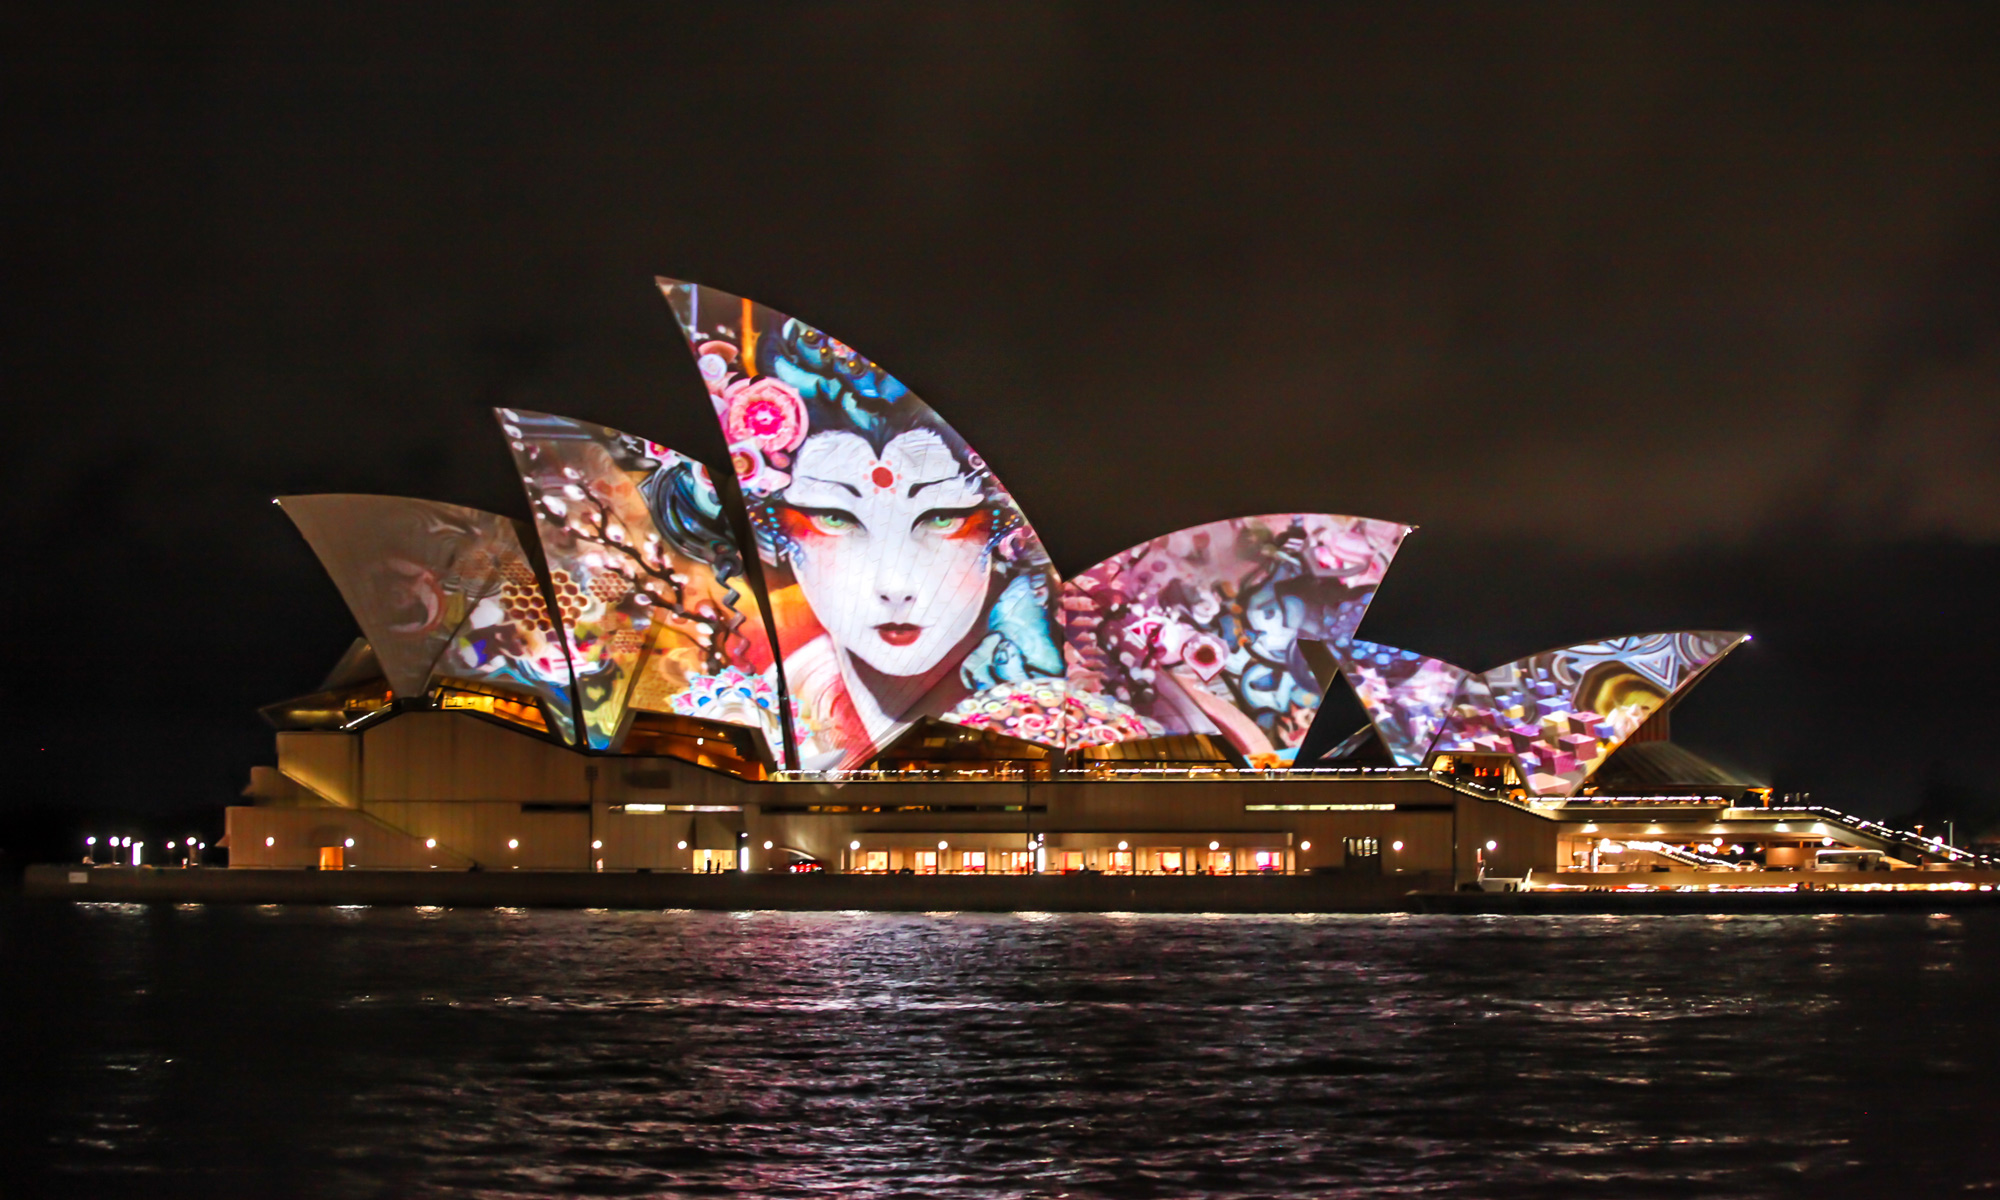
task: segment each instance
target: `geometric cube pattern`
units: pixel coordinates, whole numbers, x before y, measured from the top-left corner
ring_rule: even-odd
[[[1367,712],[1382,744],[1397,764],[1411,767],[1423,764],[1470,672],[1453,664],[1413,652],[1357,639],[1347,642],[1340,660],[1342,673]]]

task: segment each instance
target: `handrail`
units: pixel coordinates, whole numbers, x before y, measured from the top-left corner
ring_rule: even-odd
[[[1923,854],[1940,855],[1956,861],[1965,861],[1989,866],[2000,865],[2000,858],[1955,847],[1938,838],[1927,838],[1912,831],[1900,830],[1877,821],[1861,818],[1821,805],[1775,805],[1746,811],[1762,813],[1806,813],[1844,825],[1882,841],[1896,844]]]
[[[1690,866],[1722,867],[1733,870],[1748,869],[1742,864],[1732,860],[1685,849],[1660,841],[1626,839],[1622,843],[1625,847],[1638,849]]]

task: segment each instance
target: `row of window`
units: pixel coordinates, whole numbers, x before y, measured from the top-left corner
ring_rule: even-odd
[[[1105,873],[1110,874],[1199,874],[1282,873],[1289,869],[1287,852],[1279,848],[1225,848],[1208,849],[1165,848],[1000,850],[943,848],[856,849],[850,852],[847,870],[864,873],[967,874]]]

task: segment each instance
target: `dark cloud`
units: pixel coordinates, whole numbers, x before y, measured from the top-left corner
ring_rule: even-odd
[[[1975,683],[2000,664],[1980,606],[1999,574],[2000,32],[1991,6],[1329,6],[1251,9],[1157,5],[728,8],[180,5],[13,10],[5,20],[8,465],[16,488],[12,751],[61,765],[29,774],[47,795],[216,798],[269,746],[251,706],[311,685],[351,632],[337,599],[267,497],[316,490],[400,491],[518,513],[522,503],[485,409],[506,402],[602,419],[716,460],[721,445],[650,276],[665,272],[756,296],[831,329],[903,375],[996,463],[1068,570],[1168,528],[1242,512],[1317,507],[1421,522],[1367,630],[1476,665],[1627,627],[1746,626],[1763,635],[1683,710],[1685,736],[1798,787],[1876,812],[1906,804],[1931,759],[1970,758],[1995,706]]]

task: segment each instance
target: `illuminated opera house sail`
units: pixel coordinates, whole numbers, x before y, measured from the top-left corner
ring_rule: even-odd
[[[1354,799],[1352,788],[1456,779],[1525,814],[1605,795],[1605,767],[1664,734],[1666,712],[1747,635],[1713,631],[1645,633],[1578,643],[1479,672],[1360,637],[1370,603],[1413,527],[1395,521],[1310,511],[1226,517],[1162,534],[1063,578],[1024,509],[990,464],[936,411],[860,350],[796,318],[711,287],[660,280],[729,452],[727,481],[673,448],[586,420],[514,408],[496,410],[497,428],[526,494],[526,521],[421,499],[331,494],[279,499],[351,608],[363,640],[317,693],[265,709],[280,731],[280,766],[251,791],[264,810],[346,808],[410,841],[407,866],[479,863],[567,813],[580,819],[559,864],[575,867],[741,864],[758,844],[831,869],[868,869],[884,837],[919,838],[933,868],[983,812],[1020,843],[1004,862],[1046,864],[1051,837],[1103,841],[1101,869],[1125,861],[1194,872],[1206,852],[1293,868],[1431,844],[1419,814],[1447,801]],[[1335,815],[1403,811],[1408,827],[1309,836]],[[1221,807],[1189,803],[1198,792],[1144,789],[1197,778],[1233,780]],[[679,826],[624,844],[621,819],[687,813]],[[1331,688],[1351,693],[1368,720],[1361,731],[1331,728],[1349,701],[1321,710]],[[1463,828],[1427,851],[1436,870],[1463,865]],[[1040,786],[1017,799],[975,789],[1008,781]],[[895,793],[920,781],[973,793]],[[1095,829],[1062,829],[1064,804]],[[510,820],[472,812],[513,803]]]

